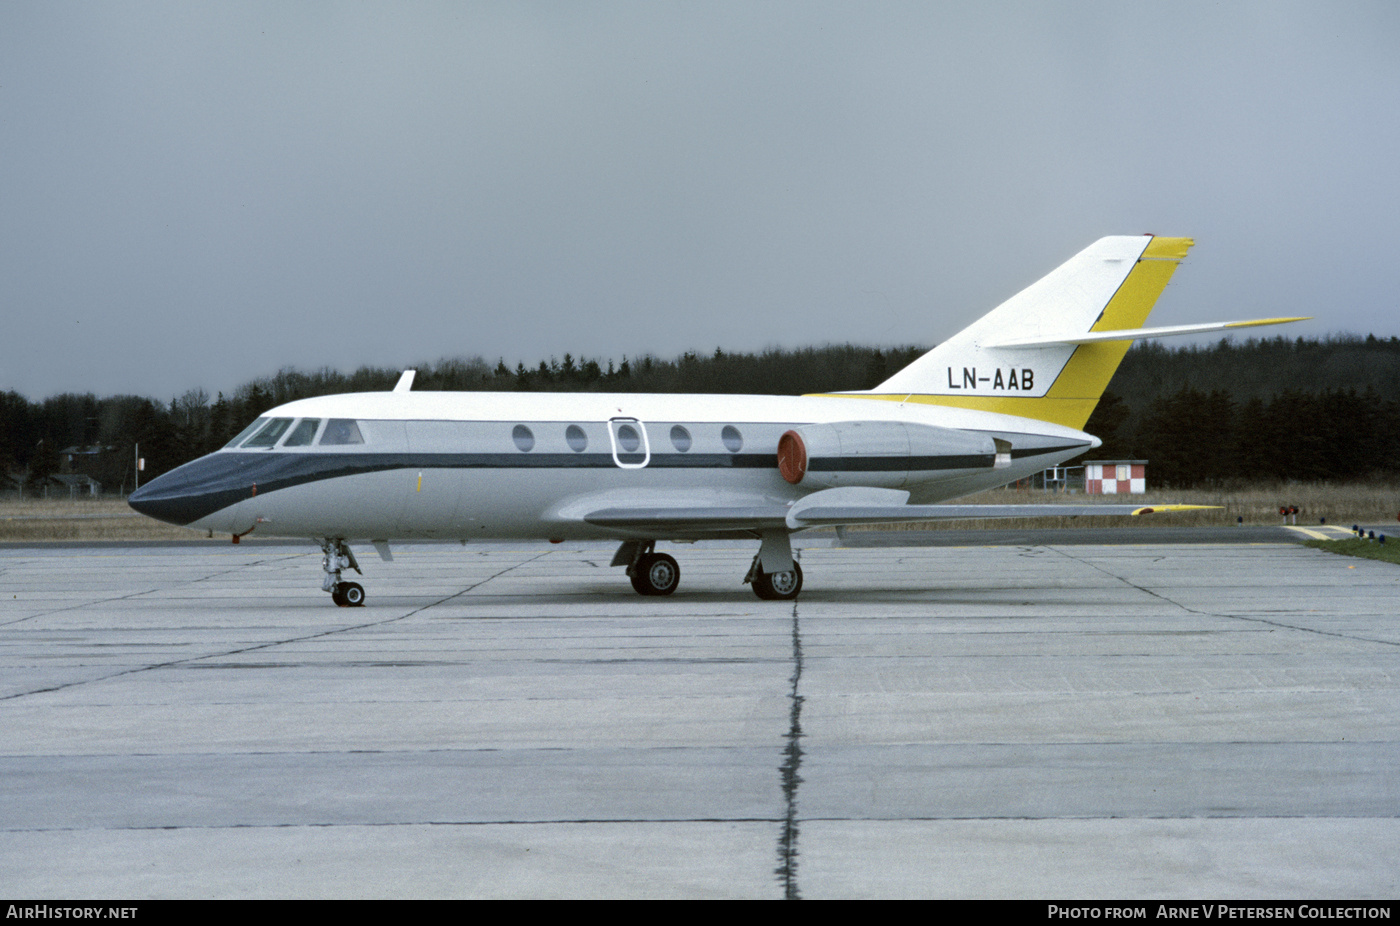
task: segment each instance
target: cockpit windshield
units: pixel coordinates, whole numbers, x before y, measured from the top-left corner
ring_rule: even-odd
[[[352,419],[282,418],[259,417],[225,445],[222,449],[269,450],[275,447],[286,448],[326,447],[330,446],[361,445],[365,443],[364,433],[358,421]]]
[[[293,447],[310,446],[322,419],[314,418],[304,418],[299,421],[283,443],[282,447]]]
[[[272,448],[294,420],[290,418],[273,418],[267,420],[267,424],[242,445],[243,449],[266,448]]]
[[[238,446],[254,433],[261,429],[269,419],[260,417],[246,427],[236,436],[225,445],[223,449],[232,449]]]

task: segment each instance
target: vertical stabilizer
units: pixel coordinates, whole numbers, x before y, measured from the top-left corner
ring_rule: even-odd
[[[1082,429],[1131,343],[1131,338],[1076,344],[1067,341],[1075,335],[1140,328],[1193,241],[1188,238],[1125,236],[1100,239],[1070,260],[867,393],[864,397],[966,408],[1022,416]],[[1031,345],[1008,345],[1009,341],[1040,341]]]

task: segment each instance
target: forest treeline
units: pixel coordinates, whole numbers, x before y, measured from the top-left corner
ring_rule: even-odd
[[[1319,339],[1264,339],[1176,349],[1153,341],[1130,349],[1086,429],[1106,440],[1095,459],[1149,459],[1152,484],[1184,487],[1255,479],[1340,480],[1400,475],[1400,338],[1342,337]],[[193,389],[167,402],[146,397],[64,394],[33,402],[15,392],[0,393],[0,474],[23,474],[31,491],[64,468],[63,450],[88,449],[70,468],[99,480],[107,492],[130,491],[134,474],[134,444],[147,463],[143,481],[221,446],[266,409],[297,399],[326,394],[391,389],[401,370],[365,366],[353,372],[285,370],[244,384],[228,396]],[[419,367],[414,390],[660,392],[791,395],[873,387],[923,353],[925,347],[871,348],[845,345],[748,353],[685,354],[670,361],[648,356],[615,362],[566,356],[530,366],[451,358]]]
[[[1334,337],[1322,339],[1252,339],[1242,342],[1223,340],[1212,346],[1165,347],[1160,341],[1140,343],[1128,352],[1085,429],[1105,441],[1091,456],[1097,459],[1148,459],[1151,485],[1182,488],[1259,481],[1346,481],[1400,476],[1400,338]]]

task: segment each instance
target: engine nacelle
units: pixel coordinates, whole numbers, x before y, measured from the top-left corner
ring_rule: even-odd
[[[785,432],[778,441],[778,462],[781,475],[790,484],[813,488],[856,486],[897,488],[992,468],[998,459],[995,441],[988,435],[955,429],[893,421],[856,421],[805,425]]]

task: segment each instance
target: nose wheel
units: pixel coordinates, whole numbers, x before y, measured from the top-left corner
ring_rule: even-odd
[[[365,593],[362,586],[354,582],[340,583],[331,593],[333,602],[339,607],[356,607],[364,605]]]

